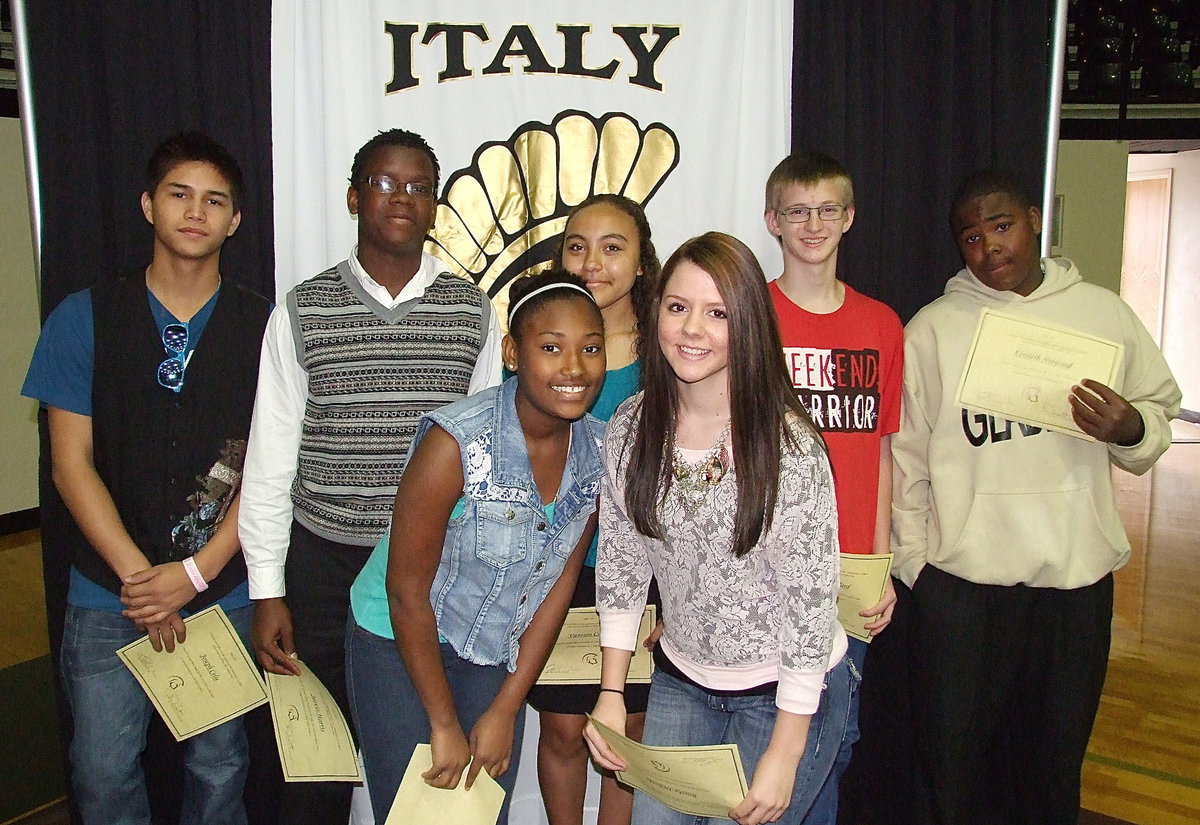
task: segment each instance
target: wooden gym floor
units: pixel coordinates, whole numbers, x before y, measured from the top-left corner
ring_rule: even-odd
[[[1116,596],[1112,651],[1105,689],[1083,772],[1082,807],[1141,825],[1194,825],[1200,821],[1200,442],[1200,427],[1175,422],[1176,433],[1190,441],[1174,443],[1151,472],[1139,478],[1118,471],[1114,474],[1122,517],[1134,549],[1130,563],[1116,574]]]

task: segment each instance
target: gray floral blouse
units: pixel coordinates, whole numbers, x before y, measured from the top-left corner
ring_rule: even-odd
[[[672,490],[659,511],[666,540],[654,540],[639,533],[625,510],[625,457],[642,398],[641,392],[622,404],[608,426],[605,445],[606,472],[599,507],[600,541],[597,568],[597,604],[601,616],[603,645],[632,651],[637,641],[637,618],[644,608],[649,580],[656,576],[662,597],[665,626],[662,642],[665,651],[684,672],[761,671],[777,664],[777,707],[796,713],[814,713],[835,645],[844,650],[846,642],[836,614],[839,571],[837,516],[831,471],[825,453],[798,420],[792,425],[800,450],[788,449],[781,461],[781,481],[772,523],[753,550],[739,559],[731,551],[736,495],[736,468],[708,490],[707,498],[687,509]]]

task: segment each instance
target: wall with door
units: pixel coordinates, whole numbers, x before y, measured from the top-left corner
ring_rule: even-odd
[[[1195,357],[1200,348],[1200,335],[1196,323],[1196,313],[1200,303],[1200,150],[1169,154],[1131,155],[1129,159],[1129,173],[1148,172],[1166,169],[1172,170],[1170,214],[1163,307],[1162,346],[1183,393],[1183,406],[1193,410],[1200,409],[1200,360]]]

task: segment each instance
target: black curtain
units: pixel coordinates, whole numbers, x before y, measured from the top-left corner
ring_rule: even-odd
[[[42,298],[44,315],[68,294],[117,273],[145,267],[150,261],[152,234],[140,210],[144,166],[155,145],[170,133],[187,127],[205,131],[232,151],[247,176],[242,225],[222,250],[222,272],[269,297],[274,297],[270,99],[270,4],[251,0],[139,0],[116,3],[25,1],[42,208]]]
[[[41,306],[44,317],[68,294],[107,278],[144,268],[151,259],[152,231],[141,212],[139,200],[144,187],[144,166],[155,145],[172,132],[187,128],[202,129],[230,149],[242,167],[246,180],[241,226],[222,250],[221,273],[269,297],[274,297],[273,221],[270,104],[270,4],[251,0],[140,0],[109,3],[24,0],[42,214]],[[82,540],[50,481],[46,432],[43,414],[40,498],[47,611],[53,661],[57,662],[62,632],[71,545]],[[271,769],[275,751],[269,720],[259,708],[248,726],[257,760],[248,783],[247,801],[252,823],[271,821],[278,768]],[[179,751],[163,725],[152,728],[146,759],[158,764],[150,790],[160,822],[176,821],[181,781]],[[69,736],[70,718],[59,696],[64,739]]]
[[[1053,4],[1047,0],[1015,0],[1005,3],[964,0],[841,3],[799,0],[794,5],[792,147],[822,150],[842,161],[855,181],[856,222],[840,246],[839,275],[861,291],[892,306],[904,321],[940,294],[961,263],[949,229],[948,214],[953,191],[967,174],[989,166],[1003,166],[1020,176],[1034,201],[1040,203],[1044,174]],[[908,694],[908,592],[897,583],[899,600],[889,629],[871,643],[860,698],[860,738],[850,768],[842,780],[839,821],[851,825],[907,825],[912,821],[913,753]]]
[[[961,265],[947,225],[952,192],[968,173],[997,164],[1019,174],[1035,201],[1040,202],[1045,165],[1050,37],[1054,4],[1048,0],[932,0],[906,3],[871,1],[851,3],[799,0],[794,5],[792,147],[822,150],[843,161],[855,182],[856,223],[842,243],[839,264],[845,281],[892,306],[904,321],[940,293],[946,281]]]

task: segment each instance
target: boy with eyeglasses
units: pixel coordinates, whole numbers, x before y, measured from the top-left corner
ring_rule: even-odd
[[[434,219],[439,166],[431,147],[417,134],[396,128],[376,135],[357,152],[352,163],[346,207],[357,220],[357,242],[348,259],[295,287],[271,317],[264,340],[239,526],[249,569],[250,594],[256,601],[253,640],[261,665],[275,674],[298,674],[297,658],[321,680],[350,722],[343,655],[351,585],[389,524],[396,490],[418,420],[429,411],[500,382],[500,331],[488,296],[471,282],[451,274],[422,248]],[[288,783],[283,792],[281,822],[345,824],[349,813],[351,786],[344,783]]]
[[[947,282],[944,294],[917,313],[907,325],[903,423],[894,443],[896,475],[893,536],[897,574],[911,589],[912,702],[917,751],[913,822],[919,825],[996,822],[1065,825],[1079,818],[1081,768],[1102,691],[1108,661],[1113,603],[1113,571],[1127,563],[1131,549],[1116,508],[1112,467],[1145,474],[1168,447],[1182,395],[1162,354],[1131,308],[1109,290],[1085,282],[1070,259],[1040,257],[1041,216],[1018,179],[1005,171],[987,170],[964,179],[950,207],[950,226],[965,266]],[[1070,389],[1042,383],[1041,401],[1068,405],[1078,437],[964,407],[954,400],[982,312],[989,308],[1034,324],[1050,324],[1120,345],[1114,376],[1076,376]]]
[[[821,153],[800,150],[777,164],[766,184],[764,217],[768,230],[778,239],[783,257],[783,273],[768,287],[778,316],[787,367],[797,393],[825,439],[834,473],[838,509],[840,550],[847,554],[889,553],[891,478],[890,440],[899,425],[903,347],[902,327],[896,313],[882,303],[863,295],[838,278],[837,265],[839,244],[853,223],[855,214],[852,181],[840,163]],[[858,737],[856,693],[841,753],[806,822],[833,822],[837,812],[838,780],[849,762],[850,748]],[[890,623],[896,595],[889,581],[883,600],[861,614],[874,619],[866,624],[874,636]],[[848,654],[859,674],[863,670],[867,643],[850,637]]]
[[[147,634],[154,649],[171,651],[187,637],[181,617],[218,603],[246,641],[253,614],[236,529],[239,484],[258,370],[258,349],[270,309],[268,301],[221,276],[219,265],[222,243],[238,229],[243,182],[239,166],[227,150],[203,134],[184,131],[161,142],[149,159],[141,209],[154,231],[153,257],[144,272],[103,282],[67,297],[46,320],[22,392],[47,407],[53,481],[87,543],[76,546],[70,575],[61,664],[74,730],[70,751],[72,793],[85,823],[151,823],[151,814],[140,757],[154,708],[115,650]],[[248,763],[246,735],[240,718],[186,740],[181,823],[246,823],[242,797]]]

